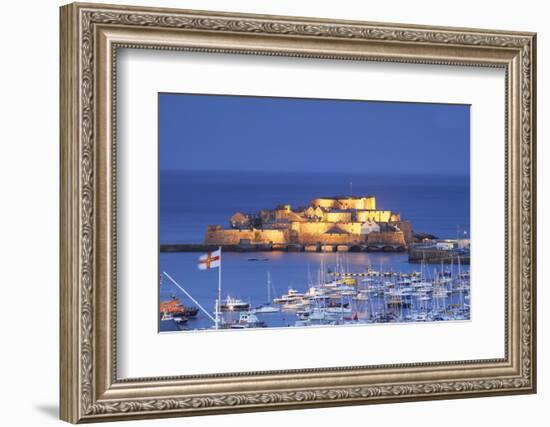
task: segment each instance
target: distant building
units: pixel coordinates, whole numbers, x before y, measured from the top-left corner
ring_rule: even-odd
[[[247,215],[240,212],[236,212],[238,213],[233,214],[230,219],[230,226],[233,228],[247,228],[251,226],[251,218]]]
[[[361,225],[361,234],[366,235],[370,234],[372,232],[380,232],[381,230],[380,225],[373,221],[367,221]]]

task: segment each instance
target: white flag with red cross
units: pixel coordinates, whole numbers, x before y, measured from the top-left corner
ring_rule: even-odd
[[[199,261],[198,268],[201,270],[205,270],[213,268],[219,268],[221,263],[221,251],[219,248],[218,250],[210,252],[199,257]]]

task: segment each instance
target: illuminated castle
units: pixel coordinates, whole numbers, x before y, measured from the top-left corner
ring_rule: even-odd
[[[206,233],[205,244],[214,245],[238,245],[244,242],[255,244],[288,245],[332,245],[350,248],[363,245],[390,245],[405,248],[413,239],[411,224],[407,221],[401,221],[400,214],[387,210],[377,210],[375,196],[364,196],[362,197],[326,197],[313,199],[308,206],[294,209],[288,204],[278,206],[274,209],[261,211],[253,214],[237,212],[229,220],[229,228],[224,228],[219,225],[209,226]]]

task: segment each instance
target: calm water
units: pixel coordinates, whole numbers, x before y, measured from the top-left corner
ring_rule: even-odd
[[[469,201],[470,197],[469,176],[365,176],[273,174],[229,173],[222,174],[174,172],[162,172],[160,192],[160,239],[162,243],[202,243],[207,225],[212,224],[227,226],[229,218],[235,212],[253,213],[263,209],[269,209],[284,203],[289,203],[294,207],[307,205],[311,199],[322,196],[349,195],[351,180],[354,195],[375,195],[378,208],[400,212],[402,219],[411,220],[415,232],[427,232],[441,238],[457,238],[457,226],[462,230],[470,230]]]
[[[202,243],[207,224],[227,225],[229,217],[237,211],[253,213],[262,209],[269,209],[283,203],[290,203],[293,207],[306,205],[311,199],[317,197],[349,194],[351,179],[355,195],[376,195],[378,209],[390,209],[401,213],[402,219],[411,220],[415,232],[427,232],[442,238],[457,238],[457,229],[469,231],[469,178],[453,176],[350,176],[248,174],[234,173],[218,174],[163,172],[161,176],[160,201],[160,243]],[[267,302],[267,273],[270,273],[277,297],[292,287],[304,292],[308,287],[308,266],[313,276],[317,274],[323,253],[308,253],[263,252],[259,253],[224,253],[222,258],[223,298],[229,295],[240,298],[254,306]],[[217,270],[201,271],[197,268],[198,253],[160,253],[160,271],[166,271],[200,302],[206,309],[212,313],[217,293]],[[349,271],[364,271],[368,265],[377,270],[404,272],[419,271],[421,266],[407,263],[407,254],[369,253],[350,253],[345,255],[344,262]],[[292,313],[258,315],[271,326],[286,326],[295,322],[297,316]],[[160,290],[161,301],[176,295],[185,304],[193,305],[185,295],[164,278]],[[196,320],[190,320],[187,326],[191,328],[209,328],[213,323],[200,311]],[[337,254],[325,254],[327,264],[335,267]],[[170,322],[161,322],[161,330],[174,330],[176,325]],[[436,270],[439,266],[428,266],[426,270]],[[249,261],[250,258],[267,259],[263,261]]]
[[[295,253],[273,252],[243,253],[227,252],[222,255],[222,272],[223,298],[228,295],[242,299],[255,307],[267,301],[267,274],[270,274],[273,287],[271,294],[272,298],[286,293],[289,287],[304,293],[308,288],[308,270],[311,271],[311,277],[315,280],[321,264],[322,253]],[[198,253],[161,253],[160,259],[161,271],[166,271],[198,301],[209,311],[213,312],[217,295],[218,277],[217,269],[202,271],[197,268]],[[369,266],[377,270],[407,273],[420,270],[420,264],[408,264],[406,254],[370,253],[348,253],[340,256],[349,272],[362,272]],[[258,314],[258,317],[269,325],[277,327],[293,325],[297,318],[295,313],[282,313]],[[168,300],[174,294],[186,304],[194,305],[177,287],[164,277],[160,289],[161,300]],[[208,328],[212,326],[212,321],[200,311],[196,319],[190,320],[186,326],[192,328]],[[324,262],[333,270],[336,265],[337,253],[326,253]],[[423,271],[424,275],[434,277],[441,266],[429,265]],[[161,322],[162,330],[176,330],[176,324]],[[462,266],[461,271],[469,271],[469,266]],[[263,260],[259,261],[250,261],[255,258]],[[233,319],[226,320],[236,320],[237,312]],[[457,302],[449,300],[447,303]]]

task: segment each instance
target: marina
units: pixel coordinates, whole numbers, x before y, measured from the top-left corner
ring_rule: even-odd
[[[196,254],[171,253],[161,254],[164,259],[163,267],[172,267],[173,273],[165,273],[160,286],[160,331],[261,328],[266,327],[307,327],[311,326],[470,320],[470,281],[469,266],[458,261],[440,265],[407,263],[407,254],[349,253],[271,253],[258,258],[266,262],[251,262],[250,254],[230,253],[222,254],[224,277],[219,296],[216,281],[217,272],[200,272],[211,276],[212,284],[206,289],[203,281],[198,287],[188,280],[180,284],[176,280],[184,269],[188,278],[196,261]],[[162,309],[175,306],[180,307],[180,313],[171,313]],[[185,310],[195,312],[193,316],[185,316]]]
[[[342,180],[334,176],[251,174],[166,174],[161,201],[161,243],[159,247],[159,274],[162,278],[159,290],[159,332],[270,328],[336,326],[371,324],[468,320],[470,316],[469,239],[469,219],[467,207],[468,180],[458,177],[447,177],[435,180],[424,177],[362,177],[362,196],[315,197],[324,194],[338,194],[334,183]],[[195,202],[192,211],[178,195],[185,194]],[[162,304],[180,304],[179,311],[162,310]],[[186,315],[192,307],[197,313],[193,316]],[[209,193],[212,204],[201,196]],[[407,212],[402,220],[398,212]]]

